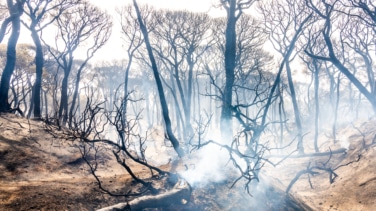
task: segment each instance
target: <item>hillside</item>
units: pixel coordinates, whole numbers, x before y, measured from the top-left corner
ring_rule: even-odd
[[[0,121],[0,210],[92,210],[98,207],[105,202],[109,204],[116,203],[115,198],[107,197],[95,190],[96,186],[93,179],[87,170],[86,164],[81,160],[81,156],[77,149],[68,142],[63,140],[58,139],[53,135],[47,132],[43,122],[28,120],[11,115],[1,114]],[[109,169],[110,172],[114,170]]]
[[[263,171],[262,183],[251,197],[244,193],[244,189],[240,187],[233,189],[228,188],[232,181],[225,180],[220,183],[194,188],[191,199],[185,207],[173,207],[166,210],[247,210],[251,207],[257,210],[300,210],[299,205],[307,210],[372,210],[376,205],[376,174],[374,170],[376,166],[375,149],[376,121],[371,121],[355,123],[355,127],[349,126],[340,131],[341,137],[349,143],[346,153],[333,154],[328,163],[328,156],[289,158],[276,167],[266,166]],[[98,187],[89,171],[78,150],[72,142],[60,139],[56,134],[62,133],[46,126],[43,122],[24,119],[10,114],[0,114],[0,210],[93,210],[112,205],[119,202],[123,202],[123,198],[111,197],[98,191]],[[109,185],[114,189],[130,189],[135,188],[129,175],[109,156],[102,155],[106,168],[99,169],[105,185]],[[329,180],[329,172],[318,169],[311,169],[318,174],[311,175],[308,181],[308,174],[302,174],[290,189],[289,194],[285,196],[284,192],[294,177],[300,172],[306,170],[310,162],[310,167],[319,166],[323,163],[337,175],[332,184]],[[337,150],[333,146],[341,147],[340,140],[335,143],[330,143],[325,137],[321,137],[321,149],[325,149],[326,145],[331,146],[333,150]],[[139,176],[144,174],[146,169],[141,167],[133,166],[134,170]],[[298,205],[292,201],[287,196],[294,198]],[[280,160],[280,158],[270,158],[270,160]]]
[[[283,162],[275,168],[269,167],[263,169],[265,173],[273,178],[273,184],[282,187],[286,189],[293,179],[298,178],[289,191],[289,195],[293,198],[307,210],[333,210],[372,211],[376,206],[376,167],[376,121],[374,119],[366,121],[359,121],[340,129],[339,128],[337,140],[330,139],[328,135],[324,134],[320,137],[319,144],[321,153],[345,149],[345,152],[331,155],[307,157],[301,156],[292,156]],[[307,142],[313,139],[305,138]],[[309,150],[313,153],[313,148]],[[299,179],[296,175],[300,175]]]

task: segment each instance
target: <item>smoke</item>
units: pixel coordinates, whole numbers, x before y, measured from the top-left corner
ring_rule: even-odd
[[[211,183],[216,182],[214,183],[220,182],[226,179],[226,172],[225,167],[228,160],[228,153],[223,149],[218,146],[214,145],[208,145],[201,149],[191,156],[188,166],[188,168],[186,171],[180,172],[180,175],[192,185],[190,186],[196,186],[201,187]]]
[[[350,145],[350,141],[349,143],[348,138],[347,136],[341,136],[337,138],[339,139],[338,140],[341,147],[346,149],[348,150]]]
[[[185,162],[187,169],[179,172],[180,176],[186,180],[196,191],[194,196],[201,199],[204,198],[215,201],[219,205],[221,210],[278,210],[282,207],[287,207],[286,202],[287,198],[283,191],[275,188],[271,185],[273,182],[266,178],[261,178],[260,181],[252,180],[248,194],[246,189],[248,181],[242,179],[238,181],[234,187],[229,188],[240,175],[239,169],[236,169],[230,160],[229,151],[225,148],[215,144],[207,144],[189,156]],[[219,130],[213,130],[208,132],[207,140],[213,140],[220,144],[229,146],[229,143],[225,143],[221,138]],[[244,158],[238,157],[234,152],[231,155],[244,172],[247,166]]]
[[[230,159],[228,150],[222,147],[211,143],[204,146],[192,154],[190,154],[186,164],[187,169],[179,172],[180,176],[189,182],[191,186],[196,187],[203,187],[209,184],[214,183],[219,183],[225,181],[229,176],[229,171],[233,175],[236,171]],[[221,132],[217,129],[212,129],[214,130],[208,131],[208,135],[206,136],[206,140],[212,140],[220,144],[226,145],[221,137]],[[234,156],[238,164],[245,168],[245,162],[243,161],[235,155]]]

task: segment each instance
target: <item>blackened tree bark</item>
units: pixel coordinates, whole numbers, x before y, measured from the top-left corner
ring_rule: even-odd
[[[328,72],[330,72],[328,67],[323,67],[325,63],[319,60],[311,58],[305,54],[300,56],[303,61],[306,65],[309,70],[312,74],[312,79],[314,83],[314,96],[315,112],[314,123],[315,127],[314,131],[314,144],[315,152],[319,152],[318,142],[319,134],[319,130],[320,108],[320,100],[319,96],[320,84],[319,77],[321,69],[326,70],[330,79],[330,95],[332,107],[333,107],[334,98],[333,93],[335,84],[333,76]],[[321,47],[323,46],[324,42],[320,37],[315,29],[310,28],[305,34],[306,40],[304,45],[305,51],[311,53],[316,52],[320,54],[325,53]],[[334,110],[332,111],[335,113],[338,111]],[[308,89],[308,94],[310,91]],[[335,135],[333,138],[335,139]]]
[[[280,53],[283,58],[275,81],[272,88],[268,101],[271,102],[273,95],[277,86],[281,81],[281,76],[284,65],[286,68],[287,76],[292,100],[295,120],[297,131],[296,135],[298,139],[297,148],[300,153],[304,153],[302,129],[300,114],[291,72],[290,63],[296,55],[296,50],[295,45],[303,31],[312,20],[313,14],[305,7],[304,2],[294,1],[272,1],[267,4],[260,6],[264,19],[264,24],[267,30],[270,34],[270,39],[276,51]],[[264,115],[263,122],[265,123],[266,118]],[[285,36],[289,34],[294,36]],[[265,113],[266,114],[268,107]]]
[[[34,55],[35,50],[34,46],[27,44],[17,44],[16,51],[16,62],[14,70],[11,77],[9,90],[10,88],[12,95],[9,95],[8,98],[10,108],[14,111],[18,111],[23,117],[26,113],[28,108],[27,105],[28,99],[30,95],[31,89],[31,85],[30,87],[32,76],[33,76],[32,72],[34,67]],[[7,51],[6,53],[7,45],[1,45],[0,50],[0,66],[5,66],[6,61],[6,57]]]
[[[304,153],[302,129],[302,127],[300,111],[297,98],[294,84],[292,76],[292,73],[289,60],[286,60],[285,64],[286,68],[288,83],[290,91],[293,107],[294,112],[295,122],[297,128],[298,134],[298,148],[300,153]]]
[[[39,33],[46,27],[52,23],[60,16],[62,12],[70,6],[75,5],[74,1],[79,1],[77,0],[45,0],[43,1],[27,1],[26,3],[27,9],[25,13],[30,19],[29,23],[22,22],[30,31],[36,49],[35,60],[36,76],[33,88],[32,100],[33,106],[33,112],[34,118],[41,118],[41,99],[42,79],[44,63],[44,58],[43,49]],[[43,21],[47,16],[51,17],[48,21],[44,22]]]
[[[7,27],[11,22],[12,28],[11,34],[8,41],[7,52],[7,60],[1,77],[0,86],[0,112],[5,112],[9,110],[10,106],[8,102],[8,93],[10,84],[10,80],[14,70],[16,62],[16,47],[20,33],[21,22],[20,18],[24,11],[23,8],[26,0],[18,0],[15,2],[12,0],[7,0],[8,11],[10,16],[4,20],[0,30],[0,43],[3,38]]]
[[[183,40],[185,58],[188,65],[188,78],[186,90],[187,93],[184,100],[185,105],[185,131],[187,131],[187,136],[191,136],[193,132],[191,123],[192,113],[191,109],[192,105],[191,101],[195,102],[192,96],[194,91],[193,89],[194,81],[194,71],[197,65],[199,59],[203,54],[211,45],[211,39],[207,39],[205,44],[203,43],[211,22],[208,15],[204,14],[199,14],[189,13],[185,17],[190,24],[188,28],[180,32],[180,34]],[[196,78],[197,85],[199,84]],[[197,95],[199,95],[197,90]]]
[[[319,75],[322,64],[322,63],[315,59],[310,60],[303,57],[302,58],[303,62],[304,61],[308,68],[312,73],[312,78],[314,85],[314,98],[315,110],[314,123],[315,127],[314,132],[314,144],[315,152],[319,152],[318,142],[319,130],[320,105],[319,92],[319,84],[320,86],[319,79]],[[308,101],[310,101],[310,99],[308,96]],[[308,90],[309,94],[310,90]]]
[[[229,4],[227,11],[227,23],[225,35],[226,37],[225,52],[224,57],[225,55],[225,78],[226,78],[224,91],[223,94],[221,116],[220,127],[223,138],[231,140],[232,136],[232,87],[234,82],[235,76],[234,71],[235,67],[236,51],[236,22],[238,17],[236,15],[236,0],[230,0],[225,2]]]
[[[225,44],[225,86],[223,91],[221,116],[220,125],[221,132],[223,139],[227,140],[231,140],[232,136],[232,110],[233,112],[232,104],[232,100],[233,92],[232,90],[235,78],[236,54],[236,23],[241,15],[243,10],[250,7],[254,1],[252,0],[220,0],[221,5],[226,9],[227,15],[227,21],[225,35],[226,39]]]
[[[149,57],[152,67],[154,76],[158,90],[161,105],[162,113],[164,119],[166,130],[167,135],[179,157],[183,157],[184,156],[184,152],[180,146],[179,142],[173,133],[167,104],[163,89],[162,83],[160,78],[159,75],[158,69],[153,53],[149,38],[148,32],[143,20],[137,3],[136,0],[132,0],[136,11],[137,17],[140,27],[142,34],[143,34],[145,43]]]
[[[306,0],[308,7],[319,17],[324,21],[324,25],[321,31],[322,36],[325,42],[328,55],[326,56],[321,56],[312,54],[308,54],[313,58],[331,62],[336,68],[348,78],[351,82],[366,98],[372,106],[375,113],[376,111],[376,96],[372,94],[352,72],[345,65],[339,58],[336,53],[335,46],[333,43],[331,35],[332,35],[333,29],[332,31],[333,22],[335,18],[336,14],[336,9],[338,1],[332,4],[324,2],[320,4],[311,0]]]
[[[75,88],[73,93],[72,102],[69,112],[69,119],[68,124],[72,128],[73,118],[75,114],[76,107],[79,91],[79,85],[81,78],[82,72],[87,65],[90,59],[92,59],[94,55],[108,40],[111,34],[112,22],[110,16],[106,13],[101,11],[100,9],[89,4],[89,5],[84,4],[82,10],[81,15],[88,18],[89,22],[87,22],[88,26],[81,25],[84,27],[91,27],[87,34],[88,38],[92,38],[86,51],[86,57],[79,67],[76,77],[76,81]]]
[[[316,60],[313,61],[314,67],[314,87],[315,105],[315,129],[314,142],[315,152],[319,152],[318,144],[319,126],[319,116],[320,112],[319,101],[319,74],[320,70],[319,65]]]
[[[152,32],[158,42],[153,44],[153,48],[169,73],[171,83],[168,85],[174,98],[177,116],[181,121],[183,128],[183,137],[186,142],[193,136],[193,130],[191,122],[192,102],[194,80],[194,73],[199,59],[211,44],[211,39],[205,39],[210,26],[211,21],[208,15],[203,13],[195,13],[184,11],[168,11],[161,11],[161,17],[158,21],[157,28]],[[180,121],[176,121],[178,125],[180,125]],[[177,86],[177,90],[173,88]],[[180,97],[180,101],[176,97]],[[167,80],[162,81],[167,83]]]
[[[122,116],[122,122],[124,126],[126,122],[127,108],[127,103],[129,96],[128,83],[129,85],[129,74],[134,57],[134,56],[137,51],[141,46],[143,44],[143,40],[142,35],[139,29],[139,25],[136,17],[134,13],[132,5],[127,5],[116,11],[119,14],[122,31],[122,35],[124,36],[127,47],[126,46],[127,56],[127,63],[125,68],[124,79],[124,88]]]
[[[103,46],[109,38],[112,25],[112,22],[108,14],[104,13],[98,8],[92,5],[87,1],[77,2],[77,5],[65,11],[57,18],[55,23],[59,29],[59,34],[56,38],[56,43],[55,44],[57,51],[53,51],[50,46],[48,47],[49,51],[59,65],[64,71],[64,77],[62,81],[60,104],[58,114],[58,118],[62,125],[65,125],[69,118],[69,123],[71,123],[74,109],[75,109],[78,92],[78,87],[75,88],[72,101],[71,108],[73,107],[73,109],[68,110],[68,81],[74,62],[74,54],[77,49],[84,44],[86,44],[86,57],[80,65],[79,64],[77,79],[80,80],[81,76],[81,72],[90,59],[93,57],[97,50]],[[63,42],[58,44],[58,40]],[[47,46],[49,45],[45,42]]]

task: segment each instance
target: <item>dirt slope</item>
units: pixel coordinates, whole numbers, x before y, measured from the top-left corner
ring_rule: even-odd
[[[43,122],[29,120],[8,114],[0,114],[0,210],[93,210],[115,204],[119,202],[124,202],[124,198],[118,198],[110,197],[97,191],[98,187],[76,148],[72,146],[72,142],[61,140],[55,135],[48,133]],[[245,193],[242,185],[229,189],[233,181],[229,179],[221,182],[203,187],[195,187],[190,200],[186,206],[174,206],[165,208],[162,210],[211,210],[249,210],[249,207],[258,207],[262,210],[276,210],[276,207],[288,207],[289,202],[285,200],[283,195],[278,192],[279,196],[272,199],[267,199],[267,195],[271,192],[277,193],[276,191],[271,189],[253,197]],[[104,166],[99,171],[104,185],[114,190],[120,189],[127,191],[135,189],[134,184],[127,173],[119,167],[113,159],[106,157]],[[145,168],[136,166],[131,167],[140,178],[148,174]],[[168,164],[163,168],[169,168]],[[262,205],[258,204],[263,201]]]
[[[81,155],[75,147],[72,147],[70,142],[60,140],[50,134],[45,130],[44,123],[36,121],[28,120],[11,115],[0,114],[0,210],[90,210],[115,203],[118,199],[107,197],[95,190],[96,186],[92,176],[88,173],[87,168],[81,159]],[[109,169],[110,172],[115,170]]]
[[[347,152],[333,155],[329,160],[329,156],[325,156],[306,158],[290,158],[276,168],[264,168],[266,174],[275,178],[275,185],[278,185],[286,189],[296,175],[300,172],[307,170],[308,164],[310,167],[317,166],[333,170],[333,175],[328,171],[317,168],[313,169],[313,174],[303,174],[292,187],[288,194],[304,205],[306,210],[339,210],[344,211],[348,210],[355,211],[373,211],[376,207],[376,138],[376,120],[371,120],[367,121],[361,121],[348,126],[338,131],[339,137],[335,141],[325,136],[320,137],[320,152],[329,151],[329,147],[332,151],[345,147]],[[330,181],[330,176],[332,176],[332,184]],[[308,142],[311,139],[304,139]]]
[[[334,141],[324,136],[320,138],[320,151],[327,151],[329,147],[333,150],[348,146],[346,153],[336,154],[327,162],[328,156],[309,158],[289,158],[276,168],[267,166],[263,170],[263,184],[259,185],[260,190],[251,197],[244,193],[244,189],[240,186],[236,189],[227,189],[233,181],[227,180],[217,184],[211,184],[205,187],[194,188],[191,199],[185,207],[171,207],[164,210],[247,210],[251,207],[255,210],[300,210],[288,200],[283,192],[298,172],[307,169],[308,163],[319,166],[327,161],[326,167],[334,169],[342,165],[349,164],[333,171],[338,175],[332,184],[329,181],[329,174],[325,171],[315,170],[318,174],[312,175],[308,178],[308,174],[303,174],[292,187],[289,194],[308,210],[373,210],[376,205],[376,156],[374,140],[376,133],[376,120],[356,123],[356,128],[349,126],[339,131],[339,140]],[[46,128],[43,122],[28,120],[12,115],[0,114],[0,210],[93,210],[112,205],[119,202],[124,202],[123,198],[110,197],[97,191],[97,186],[89,172],[78,151],[70,142],[62,140],[47,132]],[[134,187],[131,179],[110,157],[106,157],[104,166],[100,172],[105,185],[114,189],[130,190]],[[144,175],[146,169],[139,167],[135,167],[135,172],[140,176]],[[313,151],[307,147],[307,152]],[[360,160],[355,162],[360,154]]]

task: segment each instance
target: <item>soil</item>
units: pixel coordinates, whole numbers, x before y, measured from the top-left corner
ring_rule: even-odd
[[[352,125],[342,129],[339,134],[349,144],[346,153],[332,155],[326,166],[337,170],[333,171],[338,175],[330,184],[328,172],[317,170],[318,174],[312,175],[308,178],[308,174],[303,174],[294,184],[288,194],[284,194],[286,189],[298,172],[307,169],[308,164],[319,166],[328,160],[328,156],[309,158],[288,158],[275,168],[267,164],[262,172],[262,189],[258,190],[257,194],[247,195],[240,184],[236,188],[228,189],[233,181],[229,179],[201,187],[194,187],[190,201],[185,206],[177,205],[158,210],[250,210],[308,210],[372,210],[376,205],[376,158],[374,138],[376,134],[376,121],[372,120],[357,123],[355,129]],[[60,138],[64,131],[59,131],[47,125],[41,121],[28,120],[11,114],[0,114],[0,210],[95,210],[125,201],[125,197],[113,197],[100,191],[97,183],[74,143]],[[102,164],[98,171],[104,186],[116,192],[134,193],[140,189],[126,172],[119,166],[111,155],[105,153],[101,155]],[[320,139],[320,150],[325,151],[330,146],[332,151],[342,147],[343,140],[331,140],[323,135]],[[150,177],[150,171],[144,167],[133,164],[131,166],[136,175],[142,178]],[[165,170],[170,170],[171,164],[160,167]],[[270,158],[271,161],[279,162],[280,158]],[[159,188],[168,188],[162,181]]]
[[[289,158],[275,168],[267,167],[263,169],[266,174],[274,178],[273,183],[276,186],[288,187],[291,182],[298,173],[306,170],[311,167],[322,167],[321,169],[315,168],[311,174],[302,174],[289,191],[289,195],[298,203],[304,206],[304,210],[332,210],[371,211],[375,210],[376,202],[376,120],[373,119],[365,121],[359,121],[342,128],[337,132],[338,136],[335,140],[329,136],[329,132],[319,137],[320,152],[326,152],[335,151],[339,149],[346,149],[344,153],[335,154],[324,156],[302,157]],[[306,153],[313,153],[312,145],[306,144]],[[308,136],[304,141],[312,143],[313,139]],[[331,175],[331,171],[323,170],[323,168],[333,170]]]
[[[68,142],[57,138],[53,135],[47,132],[43,122],[28,120],[12,115],[1,114],[0,121],[0,210],[93,210],[106,204],[110,205],[117,202],[118,199],[104,195],[96,189],[97,185],[89,174],[78,150]]]

